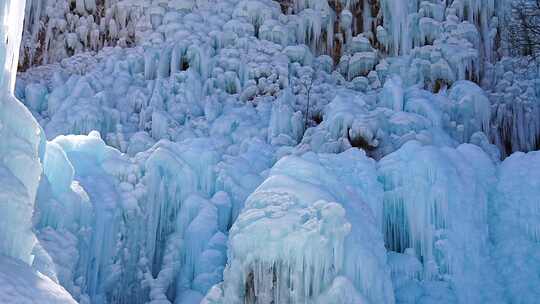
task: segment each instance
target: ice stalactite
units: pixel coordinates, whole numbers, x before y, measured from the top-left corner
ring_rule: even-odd
[[[94,210],[88,194],[78,181],[74,180],[75,169],[61,146],[55,142],[47,142],[43,163],[44,170],[38,193],[36,204],[35,227],[38,231],[37,236],[41,245],[46,251],[54,266],[47,271],[47,276],[55,278],[78,300],[83,300],[85,290],[75,282],[81,273],[77,270],[80,257],[84,255],[90,240],[88,233],[94,221]],[[38,266],[43,263],[39,255],[34,263],[34,267]],[[36,267],[41,271],[40,267]]]
[[[489,62],[495,59],[495,40],[497,33],[497,28],[504,17],[503,15],[504,11],[503,7],[506,1],[494,0],[459,0],[451,3],[450,9],[453,9],[455,14],[463,20],[466,20],[477,27],[479,32],[481,41],[479,40],[477,45],[478,49],[482,54],[483,58]]]
[[[175,225],[176,218],[183,202],[189,194],[197,192],[199,190],[207,195],[211,195],[214,188],[213,181],[213,173],[210,168],[200,167],[193,167],[196,163],[190,165],[182,158],[180,158],[169,152],[167,148],[158,148],[148,160],[146,164],[146,179],[149,187],[148,200],[149,213],[150,229],[147,242],[149,257],[153,258],[153,266],[154,272],[158,270],[163,256],[164,244],[168,235],[176,230]],[[204,166],[203,160],[207,160],[209,165],[215,161],[216,156],[211,151],[204,153],[205,157],[199,162],[200,166]],[[186,157],[201,156],[188,150],[185,151]],[[173,170],[170,165],[176,163],[177,167]],[[183,174],[178,174],[178,172],[183,172]]]
[[[490,138],[494,144],[498,146],[503,157],[518,151],[536,151],[540,146],[540,80],[538,76],[538,66],[532,65],[528,59],[505,58],[492,67],[491,76],[488,80],[490,88],[487,93],[493,105]]]
[[[297,151],[311,150],[316,152],[337,153],[344,151],[352,147],[363,149],[371,157],[378,159],[398,149],[409,140],[416,140],[426,145],[445,146],[455,146],[460,140],[458,136],[463,124],[467,123],[468,130],[473,133],[482,130],[474,128],[484,123],[467,114],[467,118],[452,123],[447,113],[440,110],[445,107],[455,110],[457,101],[450,100],[445,94],[436,94],[416,88],[405,88],[402,81],[399,77],[391,76],[380,91],[373,95],[358,95],[351,92],[339,92],[331,102],[322,109],[323,120],[319,125],[306,131]],[[484,99],[482,94],[477,96],[473,94],[469,99],[480,104],[462,102],[461,107],[472,113],[485,117],[481,111]],[[477,106],[479,112],[474,112]]]
[[[47,254],[37,252],[35,267],[41,271],[46,269],[48,277],[55,278],[81,303],[144,303],[147,291],[141,287],[142,272],[149,268],[144,259],[143,244],[144,238],[143,229],[140,224],[143,218],[137,204],[145,198],[146,191],[141,186],[139,178],[141,173],[139,167],[119,151],[105,145],[99,134],[94,131],[87,135],[60,136],[47,144],[44,157],[44,175],[40,185],[36,213],[36,227],[40,244]]]
[[[254,29],[254,34],[258,36],[260,28],[266,20],[277,18],[280,14],[280,10],[279,5],[275,2],[270,2],[266,3],[255,1],[240,1],[236,6],[233,13],[233,17],[244,17],[253,25]]]
[[[215,193],[215,177],[213,169],[218,159],[214,150],[206,150],[209,142],[195,140],[184,146],[162,141],[152,149],[138,155],[140,164],[104,144],[96,131],[89,135],[61,136],[48,143],[45,158],[45,179],[39,196],[39,237],[54,263],[50,277],[58,277],[76,298],[84,303],[138,303],[187,299],[187,303],[203,296],[208,288],[221,280],[222,266],[225,262],[225,235],[230,222],[230,200],[225,192]],[[43,269],[47,269],[45,255],[41,260]],[[63,218],[58,208],[63,208]]]
[[[87,136],[61,136],[47,144],[45,176],[52,188],[51,201],[47,202],[48,197],[43,195],[39,198],[43,213],[40,219],[40,226],[46,233],[47,229],[55,229],[59,240],[63,238],[67,239],[72,236],[78,238],[75,247],[78,252],[78,257],[75,261],[77,266],[63,280],[72,279],[63,283],[82,301],[86,296],[93,300],[105,300],[105,290],[110,276],[114,274],[113,270],[120,223],[119,219],[121,210],[117,207],[122,204],[111,172],[123,167],[124,163],[118,151],[106,146],[98,133],[94,131]],[[54,204],[54,200],[61,200],[64,205],[64,214],[45,213],[49,204]],[[60,264],[68,262],[62,255],[52,257]],[[55,248],[54,243],[45,241],[45,244]],[[104,165],[117,161],[117,166]],[[54,219],[64,216],[61,221]]]
[[[230,194],[230,203],[231,207],[230,214],[230,221],[227,223],[228,229],[236,219],[242,210],[247,197],[264,181],[264,177],[257,173],[268,169],[274,164],[275,160],[273,154],[275,151],[273,147],[265,141],[257,139],[252,141],[245,146],[245,150],[236,157],[227,157],[216,166],[217,175],[216,184],[216,189]]]
[[[48,125],[44,127],[49,139],[52,139],[57,136],[63,134],[88,134],[92,131],[95,130],[105,135],[115,130],[119,117],[119,112],[109,107],[109,101],[106,94],[97,92],[99,88],[93,77],[81,77],[77,75],[73,75],[63,83],[53,90],[50,98],[44,98],[40,101],[43,107],[47,106],[48,113],[52,116]],[[70,112],[74,109],[81,109],[74,112]]]
[[[294,102],[294,95],[291,94],[289,90],[286,90],[273,106],[272,111],[268,135],[268,141],[275,145],[283,144],[290,145],[295,145],[301,139],[303,130],[303,121],[301,112],[294,112],[290,104]]]

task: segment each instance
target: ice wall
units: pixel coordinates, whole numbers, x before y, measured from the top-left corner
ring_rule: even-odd
[[[389,250],[390,260],[398,300],[417,301],[443,297],[442,302],[475,303],[485,302],[496,303],[504,303],[502,288],[493,271],[493,265],[489,257],[490,247],[488,229],[488,212],[491,189],[496,178],[494,165],[487,155],[479,147],[468,144],[461,145],[455,149],[451,148],[437,148],[430,146],[423,147],[417,142],[412,141],[407,143],[399,150],[383,158],[379,163],[379,180],[384,184],[384,230],[386,243]],[[431,294],[434,290],[432,284],[438,285],[438,294]]]
[[[27,263],[32,262],[31,251],[36,240],[31,230],[32,226],[31,222],[35,198],[41,172],[39,157],[43,150],[44,142],[44,136],[40,127],[30,113],[13,95],[18,57],[18,50],[20,45],[25,3],[22,1],[9,0],[0,2],[0,65],[3,69],[0,73],[0,211],[2,217],[0,224],[0,253],[23,260]]]
[[[251,141],[232,130],[238,127],[242,134],[251,128],[252,134],[257,134],[256,122],[261,120],[255,112],[237,111],[224,102],[224,112],[216,117],[211,115],[211,109],[206,110],[213,123],[210,137],[189,139],[176,143],[163,139],[152,147],[131,157],[107,146],[95,130],[86,135],[60,136],[47,143],[44,159],[44,178],[41,183],[38,198],[36,224],[37,235],[43,249],[37,258],[37,268],[58,281],[81,303],[197,303],[212,285],[221,281],[226,258],[226,232],[242,207],[245,199],[262,180],[258,173],[272,164],[272,147],[266,143],[266,136]],[[238,139],[242,140],[235,149],[225,152],[222,147]],[[263,118],[269,121],[270,107]],[[223,153],[232,153],[222,159]]]

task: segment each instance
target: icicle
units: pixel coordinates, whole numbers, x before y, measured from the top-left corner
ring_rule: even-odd
[[[383,12],[384,24],[385,28],[389,31],[389,35],[391,39],[390,47],[392,55],[401,55],[408,54],[412,47],[411,34],[409,28],[410,27],[409,18],[410,9],[413,4],[411,0],[381,0],[381,8]]]
[[[35,241],[35,236],[31,229],[32,225],[32,215],[41,172],[40,158],[44,152],[44,135],[36,121],[30,113],[14,96],[15,81],[23,24],[23,18],[25,10],[25,1],[10,0],[0,2],[0,66],[2,70],[0,74],[0,136],[2,143],[0,147],[0,192],[3,203],[0,207],[0,212],[3,216],[0,226],[0,254],[18,259],[28,264],[33,263],[31,254]]]

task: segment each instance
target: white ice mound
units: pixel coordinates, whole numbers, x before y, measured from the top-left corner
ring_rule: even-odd
[[[325,299],[332,298],[338,303],[358,303],[358,299],[365,298],[374,303],[394,303],[389,270],[386,265],[386,257],[382,235],[380,229],[382,189],[376,179],[375,162],[355,148],[340,154],[320,154],[308,153],[301,157],[291,156],[282,159],[273,167],[267,180],[247,199],[245,207],[230,231],[228,262],[222,287],[215,287],[206,298],[208,303],[326,303]],[[349,295],[336,298],[331,296],[337,293]]]
[[[48,278],[24,264],[18,261],[2,256],[0,256],[0,303],[36,304],[36,303],[59,304],[75,304],[77,303],[65,289]]]

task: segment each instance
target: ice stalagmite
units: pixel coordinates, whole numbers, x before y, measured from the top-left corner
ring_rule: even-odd
[[[8,0],[0,2],[0,65],[3,69],[0,73],[0,213],[2,217],[0,224],[0,254],[20,259],[28,263],[32,261],[31,252],[35,242],[35,238],[31,230],[31,221],[37,189],[41,172],[39,154],[43,151],[44,139],[41,129],[30,113],[13,95],[22,29],[25,4],[24,1]]]

